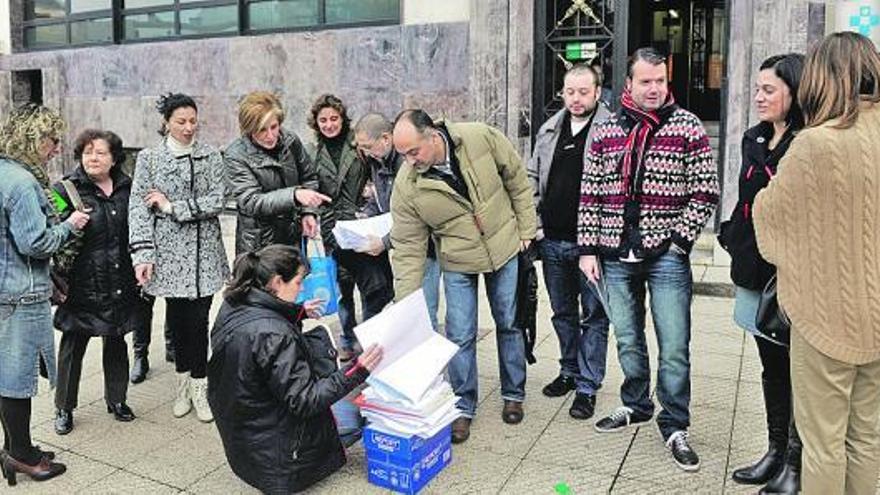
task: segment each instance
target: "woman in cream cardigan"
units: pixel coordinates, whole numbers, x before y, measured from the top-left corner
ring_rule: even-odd
[[[777,267],[779,299],[792,321],[790,357],[795,416],[803,441],[802,489],[805,494],[875,494],[880,462],[880,282],[880,57],[871,41],[857,33],[832,33],[812,49],[807,59],[798,95],[806,124],[779,165],[779,173],[757,197],[754,216],[758,245],[763,256]]]

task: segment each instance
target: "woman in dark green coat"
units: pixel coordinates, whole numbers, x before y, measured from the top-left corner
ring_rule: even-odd
[[[317,142],[314,161],[318,174],[320,192],[332,198],[332,202],[324,207],[321,213],[321,228],[326,250],[334,256],[339,268],[339,285],[341,296],[339,302],[339,316],[343,331],[341,351],[343,359],[355,353],[356,340],[353,329],[356,324],[353,290],[356,285],[361,295],[364,321],[382,310],[393,298],[393,281],[389,259],[384,249],[374,252],[367,250],[360,252],[339,248],[332,234],[332,230],[337,220],[354,220],[365,202],[363,193],[370,175],[370,169],[360,158],[356,150],[354,135],[346,108],[340,99],[334,95],[324,94],[317,99],[310,112],[309,125],[316,132]]]

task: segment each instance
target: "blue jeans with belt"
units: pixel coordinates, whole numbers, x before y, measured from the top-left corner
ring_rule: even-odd
[[[599,390],[605,377],[609,321],[595,288],[586,278],[579,268],[579,249],[575,242],[544,238],[537,244],[541,256],[544,278],[553,313],[552,322],[559,342],[561,375],[575,379],[577,393],[593,395]]]
[[[450,362],[447,369],[451,385],[456,395],[460,397],[458,408],[462,410],[465,417],[474,417],[477,408],[478,384],[476,345],[478,318],[478,274],[472,274],[444,271],[443,275],[446,301],[446,337],[461,347]],[[526,367],[525,350],[521,331],[514,327],[516,303],[518,260],[515,256],[496,271],[483,274],[491,310],[496,326],[496,335],[501,383],[502,399],[521,402],[525,399]]]
[[[624,405],[642,414],[653,415],[654,405],[650,397],[650,369],[645,330],[646,307],[645,303],[646,289],[650,294],[650,304],[659,351],[657,397],[663,409],[656,418],[664,440],[676,430],[687,430],[689,423],[689,407],[691,392],[689,350],[691,324],[692,274],[688,255],[668,251],[658,257],[635,263],[627,263],[612,259],[603,260],[603,276],[607,285],[610,319],[615,329],[620,364],[625,377],[621,390],[621,398]]]

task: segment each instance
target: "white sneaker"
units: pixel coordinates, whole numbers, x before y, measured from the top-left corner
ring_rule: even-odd
[[[190,379],[190,394],[192,405],[194,406],[196,413],[198,419],[203,422],[211,422],[214,420],[213,415],[207,400],[207,378],[201,378],[199,379]]]
[[[173,414],[176,418],[180,418],[188,414],[192,408],[192,402],[190,392],[190,379],[189,372],[183,372],[181,373],[177,373],[177,392],[173,407]]]

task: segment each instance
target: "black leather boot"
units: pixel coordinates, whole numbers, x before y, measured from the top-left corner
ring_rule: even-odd
[[[793,421],[789,432],[789,439],[783,467],[767,484],[759,493],[760,495],[769,494],[784,494],[797,495],[800,490],[801,455],[802,445],[797,431]]]
[[[148,349],[145,347],[141,347],[135,344],[134,353],[134,358],[130,374],[130,379],[131,383],[136,384],[140,383],[144,381],[150,369],[150,366],[148,358]]]
[[[781,469],[785,456],[789,434],[789,426],[791,410],[789,400],[782,399],[788,395],[788,388],[777,381],[762,380],[762,385],[767,418],[768,440],[768,449],[764,456],[753,464],[735,470],[732,475],[733,481],[743,484],[759,485],[767,483]]]

